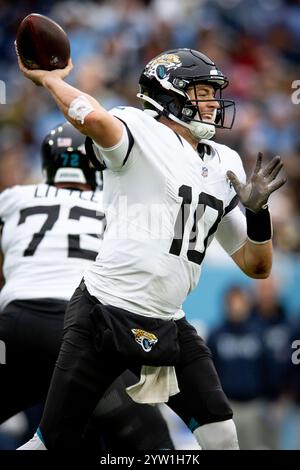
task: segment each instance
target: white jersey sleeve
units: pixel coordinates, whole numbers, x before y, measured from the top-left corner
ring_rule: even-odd
[[[136,124],[135,117],[127,113],[122,113],[123,107],[117,107],[109,111],[110,114],[112,114],[120,120],[123,124],[123,131],[122,136],[119,142],[115,145],[113,147],[105,148],[101,146],[94,141],[92,145],[95,157],[98,159],[101,164],[105,164],[106,167],[113,171],[121,171],[126,164],[131,150],[133,145],[134,141],[133,135],[126,122],[129,117],[129,122]],[[119,117],[121,111],[122,118]]]
[[[117,171],[121,169],[126,162],[126,157],[129,153],[130,149],[130,145],[132,137],[127,127],[124,126],[122,136],[120,142],[112,147],[108,148],[104,148],[95,142],[93,142],[93,150],[96,157],[102,165],[104,162],[106,167],[113,171]]]
[[[239,207],[235,207],[235,208],[226,214],[222,219],[218,227],[216,234],[216,238],[221,245],[224,249],[230,256],[236,252],[240,248],[245,244],[247,237],[247,232],[246,219]]]
[[[224,214],[218,226],[215,237],[224,249],[230,256],[245,244],[247,237],[246,217],[238,206],[238,197],[236,194],[225,209]],[[230,165],[228,169],[232,170],[237,176],[242,183],[245,183],[246,179],[245,171],[244,170],[241,159],[237,152],[230,149]]]

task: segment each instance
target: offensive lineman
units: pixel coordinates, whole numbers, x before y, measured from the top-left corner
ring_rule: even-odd
[[[94,260],[101,247],[105,223],[102,199],[102,187],[96,184],[99,174],[86,158],[83,135],[68,123],[55,127],[46,137],[42,145],[42,165],[46,184],[11,187],[0,194],[0,219],[2,226],[1,246],[4,256],[3,268],[5,283],[0,295],[0,338],[6,344],[6,365],[0,365],[0,423],[22,410],[32,405],[45,402],[55,362],[58,355],[63,331],[63,323],[66,306],[84,271]],[[118,379],[100,402],[86,431],[85,445],[98,451],[102,448],[140,450],[164,448],[173,448],[166,424],[157,408],[134,403],[125,392],[125,388],[137,379],[127,372]],[[158,433],[149,432],[154,427]]]
[[[79,436],[95,404],[114,378],[126,367],[140,369],[143,399],[156,401],[167,390],[170,396],[168,404],[188,425],[203,449],[239,449],[231,409],[219,382],[208,348],[184,317],[181,305],[198,281],[207,246],[215,236],[234,261],[249,277],[262,278],[269,276],[272,263],[272,226],[267,203],[269,195],[284,183],[285,179],[275,180],[282,166],[278,156],[262,168],[260,153],[254,171],[246,184],[241,159],[235,151],[211,140],[217,127],[231,127],[233,120],[226,126],[226,116],[235,103],[221,98],[221,92],[229,81],[208,57],[191,49],[178,49],[160,54],[148,63],[140,78],[140,97],[146,105],[144,111],[129,107],[112,109],[109,113],[93,98],[63,81],[72,68],[71,61],[64,70],[46,71],[26,69],[19,60],[19,67],[26,77],[49,91],[68,120],[88,137],[87,147],[93,161],[97,159],[108,166],[104,176],[104,201],[110,208],[102,248],[94,264],[86,270],[83,280],[71,299],[66,315],[65,335],[51,383],[43,416],[38,433],[20,449],[42,448],[57,449],[64,447],[66,436],[72,436],[72,449],[78,446]],[[158,384],[149,386],[148,367],[156,367]],[[238,197],[246,209],[246,217],[237,207]],[[165,366],[168,381],[160,375],[159,366]],[[91,405],[75,413],[81,401]],[[76,364],[69,365],[69,355],[76,355]],[[103,357],[108,350],[111,356],[108,364]],[[120,199],[127,201],[120,210]],[[72,344],[81,345],[76,351]]]

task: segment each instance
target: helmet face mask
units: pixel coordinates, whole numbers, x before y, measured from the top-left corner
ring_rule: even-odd
[[[188,122],[192,121],[196,122],[200,122],[208,124],[212,124],[212,121],[207,121],[202,118],[201,114],[200,103],[218,102],[218,107],[215,111],[215,118],[213,123],[216,128],[231,129],[234,123],[236,110],[234,100],[222,99],[222,90],[218,88],[214,87],[215,91],[215,95],[213,99],[197,99],[199,98],[191,99],[192,98],[187,99],[181,111],[182,115],[181,119]],[[197,92],[196,88],[197,84],[212,85],[208,82],[197,81],[192,84],[194,91],[194,96],[197,96]]]
[[[194,126],[207,126],[231,129],[235,118],[235,104],[233,100],[222,99],[222,91],[228,84],[227,78],[218,70],[213,62],[205,55],[190,49],[176,49],[161,54],[150,61],[146,66],[140,78],[140,92],[137,96],[143,100],[145,108],[155,109],[159,115],[164,115],[180,123],[185,127],[189,127],[190,124]],[[218,102],[218,107],[216,114],[215,122],[205,120],[201,118],[200,102],[201,103],[211,101]],[[209,85],[214,87],[216,95],[213,99],[197,99],[197,92],[196,87],[198,84]],[[188,93],[189,90],[194,90],[194,95],[195,99],[191,99]]]
[[[97,185],[97,179],[96,170],[89,161],[86,155],[85,146],[85,136],[75,129],[70,123],[66,122],[51,130],[42,143],[41,152],[43,173],[47,184],[66,183],[77,183],[90,185],[93,191]]]

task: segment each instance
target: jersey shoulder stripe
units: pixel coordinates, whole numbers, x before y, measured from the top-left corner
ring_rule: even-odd
[[[119,117],[117,117],[124,125],[126,129],[128,136],[128,149],[125,157],[123,161],[122,166],[124,166],[125,165],[127,161],[131,151],[134,144],[134,139],[130,130],[128,126],[125,121],[124,121]]]
[[[224,216],[236,207],[239,201],[239,199],[237,195],[235,195],[232,199],[229,204],[225,209],[224,214]]]

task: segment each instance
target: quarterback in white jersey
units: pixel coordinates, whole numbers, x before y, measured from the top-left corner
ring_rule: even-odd
[[[228,147],[206,140],[201,141],[201,157],[185,139],[168,127],[156,120],[146,112],[133,108],[115,108],[111,113],[126,124],[120,144],[114,149],[104,149],[94,146],[99,159],[103,158],[108,168],[103,174],[106,188],[104,204],[107,209],[107,227],[101,251],[96,260],[85,272],[84,277],[89,292],[105,304],[111,304],[138,314],[160,318],[182,318],[181,304],[198,282],[206,250],[215,235],[221,244],[230,255],[235,252],[245,243],[247,236],[245,218],[237,204],[238,200],[234,189],[226,175],[227,170],[233,169],[243,182],[245,175],[239,155]],[[129,159],[123,165],[127,154]],[[128,134],[133,142],[131,150],[131,143]]]
[[[0,195],[1,247],[4,261],[3,270],[5,282],[0,294],[0,342],[5,345],[6,365],[0,365],[0,424],[18,412],[45,401],[56,359],[59,352],[66,306],[82,277],[84,271],[95,259],[100,250],[106,223],[102,199],[102,180],[99,173],[87,160],[84,145],[84,136],[68,123],[56,127],[46,137],[42,145],[42,163],[46,183],[31,185],[17,186],[4,190]],[[89,426],[85,442],[91,449],[93,441],[97,451],[120,448],[136,450],[142,447],[149,449],[173,448],[167,426],[158,408],[135,404],[125,392],[125,387],[135,382],[137,377],[127,371],[113,383],[112,387],[98,405]],[[155,436],[149,431],[153,426],[160,431]],[[111,404],[113,396],[115,403]]]
[[[145,111],[128,108],[107,111],[93,98],[63,81],[72,68],[71,61],[65,69],[48,72],[40,70],[30,71],[19,61],[19,67],[26,77],[49,91],[68,120],[87,136],[87,154],[94,161],[105,163],[104,198],[108,221],[101,252],[92,267],[86,270],[84,280],[71,299],[66,316],[66,332],[54,374],[39,432],[25,448],[38,448],[43,436],[47,448],[59,449],[63,446],[65,432],[73,432],[73,444],[75,448],[82,428],[70,412],[70,398],[77,404],[83,397],[93,402],[124,366],[141,369],[140,397],[150,402],[165,401],[186,422],[203,449],[238,449],[238,442],[230,406],[216,374],[209,349],[184,317],[180,307],[187,295],[196,286],[207,247],[214,235],[239,267],[248,275],[255,278],[268,277],[272,263],[272,228],[267,202],[270,194],[284,183],[284,179],[275,180],[282,166],[278,156],[262,168],[260,153],[253,173],[247,182],[239,156],[231,149],[211,141],[216,128],[231,128],[234,120],[234,101],[222,99],[222,90],[229,84],[226,77],[207,56],[191,49],[174,49],[160,54],[148,63],[140,76],[138,97],[143,100]],[[76,364],[69,370],[62,372],[69,364],[68,357],[77,352],[70,346],[76,342],[81,345]],[[78,389],[78,381],[89,366],[89,380]],[[245,215],[236,207],[237,196],[246,209]],[[89,331],[94,331],[95,342],[85,340]],[[157,379],[157,386],[149,384],[152,373]],[[88,409],[81,412],[82,423],[87,419]],[[75,333],[71,328],[80,321],[81,329]],[[104,356],[110,352],[110,365],[106,364]],[[95,357],[98,353],[101,358],[101,371]],[[68,416],[69,422],[67,427],[62,416]]]

